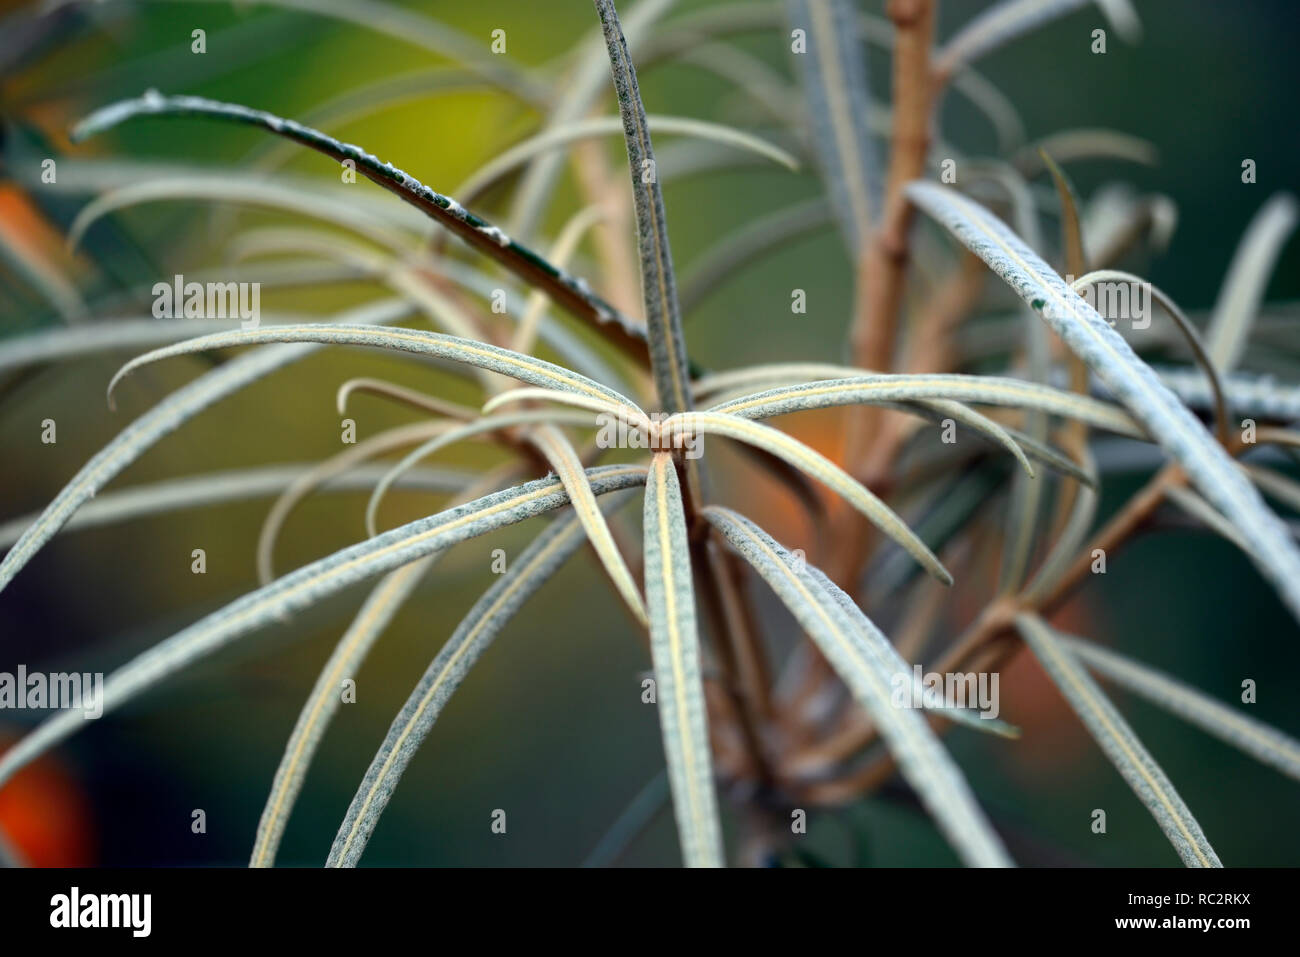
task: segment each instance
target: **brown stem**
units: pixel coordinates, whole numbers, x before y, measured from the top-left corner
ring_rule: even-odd
[[[896,29],[893,59],[893,124],[888,178],[883,209],[878,227],[871,235],[857,268],[855,313],[850,336],[854,364],[875,371],[892,370],[908,257],[908,235],[913,212],[902,187],[923,174],[930,137],[932,87],[930,56],[934,30],[934,0],[889,0],[887,12]],[[871,488],[887,473],[873,452],[882,432],[882,410],[863,405],[849,410],[845,456],[849,469]],[[834,564],[834,576],[845,588],[852,588],[870,546],[871,526],[855,512],[845,518],[843,551]]]

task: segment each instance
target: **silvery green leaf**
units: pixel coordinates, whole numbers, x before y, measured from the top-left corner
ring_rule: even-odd
[[[144,354],[124,365],[113,378],[108,389],[110,397],[122,379],[144,365],[167,358],[210,350],[275,342],[314,343],[361,346],[435,357],[484,369],[540,386],[608,399],[631,406],[636,404],[618,393],[586,377],[548,362],[485,343],[412,328],[375,328],[359,324],[337,323],[308,323],[292,326],[241,330],[198,337]]]
[[[651,366],[661,407],[668,413],[692,408],[688,363],[661,187],[644,106],[624,35],[612,0],[595,0],[605,39],[624,132],[635,204],[647,335]]]
[[[1222,379],[1226,403],[1238,416],[1292,421],[1300,418],[1300,385],[1278,382],[1273,376],[1250,373],[1232,373]],[[1153,366],[1161,381],[1186,404],[1198,410],[1213,409],[1213,394],[1202,372],[1196,368]]]
[[[1245,466],[1250,477],[1265,495],[1284,505],[1293,511],[1300,512],[1300,483],[1274,470],[1253,464]]]
[[[834,210],[851,252],[857,256],[865,248],[868,231],[883,211],[881,165],[871,133],[872,111],[865,47],[859,39],[853,5],[847,0],[786,0],[787,15],[791,28],[805,30],[807,49],[794,57],[801,76],[815,145]]]
[[[550,411],[527,410],[506,415],[486,416],[455,426],[450,423],[436,423],[437,428],[420,444],[398,462],[389,468],[373,488],[365,509],[365,526],[368,534],[372,536],[378,533],[378,509],[388,491],[404,474],[430,455],[457,442],[489,432],[495,432],[519,425],[561,422],[568,424],[590,424],[590,417],[578,415],[568,419],[567,414]]]
[[[573,515],[552,522],[510,565],[506,572],[474,604],[419,680],[393,722],[361,782],[336,835],[325,866],[355,867],[406,769],[447,702],[478,658],[529,597],[534,594],[584,541],[582,527]]]
[[[959,240],[992,267],[1049,324],[1067,346],[1091,367],[1098,377],[1172,459],[1182,467],[1201,494],[1245,535],[1252,545],[1250,555],[1295,615],[1300,618],[1300,550],[1234,461],[1100,314],[1068,287],[1034,252],[1026,247],[1007,227],[978,205],[950,190],[931,183],[915,182],[906,187],[910,198],[954,233]]]
[[[1149,166],[1157,165],[1159,156],[1155,146],[1148,140],[1119,131],[1105,128],[1086,128],[1059,131],[1023,148],[1014,159],[1013,164],[1027,179],[1036,176],[1046,167],[1042,157],[1045,152],[1059,164],[1068,164],[1082,160],[1099,159],[1124,161]]]
[[[375,586],[331,654],[307,699],[289,738],[260,819],[249,867],[269,867],[273,865],[290,814],[300,792],[309,767],[327,728],[341,705],[340,687],[343,680],[356,675],[372,646],[439,556],[435,553],[389,573]]]
[[[1196,492],[1184,486],[1176,485],[1166,488],[1165,493],[1169,500],[1188,515],[1242,550],[1249,554],[1251,546],[1241,533]]]
[[[124,522],[131,519],[185,509],[274,496],[315,468],[313,463],[279,465],[215,472],[134,485],[124,489],[102,493],[82,505],[62,527],[65,532]],[[398,479],[397,486],[407,490],[440,493],[460,491],[469,482],[471,475],[467,471],[442,468],[413,469]],[[323,483],[318,491],[334,493],[368,492],[387,470],[386,464],[360,465]],[[30,514],[0,523],[0,549],[11,546],[40,515]]]
[[[1240,712],[1170,676],[1096,644],[1058,634],[1058,639],[1091,670],[1268,765],[1300,781],[1300,741]]]
[[[636,355],[644,355],[645,345],[640,327],[594,294],[585,282],[555,268],[531,250],[511,240],[504,232],[462,207],[458,202],[429,188],[410,175],[351,144],[344,144],[317,130],[267,112],[193,96],[164,96],[153,91],[142,97],[108,106],[87,117],[74,129],[74,139],[85,139],[137,116],[203,116],[252,125],[286,137],[341,162],[350,161],[356,171],[429,216],[478,251],[495,260],[532,287],[544,289],[555,302],[578,317],[591,322],[618,345]]]
[[[830,379],[773,389],[729,400],[710,407],[709,411],[749,418],[765,418],[799,411],[863,403],[932,400],[950,400],[1037,410],[1085,422],[1096,427],[1135,437],[1146,435],[1127,413],[1115,405],[1032,382],[1004,377],[937,374],[882,374]]]
[[[382,210],[357,202],[354,197],[338,192],[346,187],[325,189],[233,174],[204,173],[170,178],[145,178],[102,193],[80,210],[68,229],[68,243],[78,246],[93,225],[110,214],[136,205],[167,200],[204,200],[222,203],[234,203],[289,212],[344,228],[396,253],[404,252],[410,241],[408,233],[400,227],[419,224],[394,221],[378,214]]]
[[[574,510],[603,567],[636,620],[642,626],[648,625],[646,610],[640,591],[616,543],[598,504],[578,453],[566,436],[555,425],[544,424],[529,430],[527,440],[539,450],[562,483]]]
[[[184,668],[254,630],[282,619],[350,586],[470,539],[562,506],[569,500],[558,479],[549,477],[496,493],[408,524],[339,551],[288,574],[244,596],[144,652],[106,678],[103,687],[103,712],[112,711]],[[79,709],[56,712],[0,757],[0,785],[21,768],[87,724]],[[593,489],[597,495],[639,485],[646,479],[643,467],[612,466],[590,470]]]
[[[327,481],[377,457],[425,440],[428,436],[441,434],[454,427],[455,423],[443,420],[425,419],[370,435],[358,442],[344,445],[342,450],[326,458],[285,487],[269,509],[260,529],[255,553],[259,584],[269,584],[276,576],[274,569],[274,550],[281,531],[295,508]]]
[[[1221,371],[1228,372],[1238,365],[1245,350],[1255,318],[1266,291],[1267,283],[1282,249],[1297,225],[1297,203],[1290,194],[1280,193],[1270,197],[1253,218],[1234,255],[1216,301],[1207,337],[1210,357]]]
[[[909,702],[913,691],[912,673],[880,633],[862,616],[868,627],[861,626],[827,589],[827,580],[791,554],[750,521],[729,510],[711,506],[704,511],[709,521],[769,584],[834,667],[885,739],[901,770],[962,860],[970,866],[1008,866],[1010,862],[1000,840],[979,808],[961,772],[926,723],[919,710],[895,704],[900,687]]]
[[[656,685],[656,699],[683,860],[687,867],[717,867],[725,862],[713,776],[690,559],[680,487],[671,455],[659,452],[653,458],[645,493],[644,534],[646,601],[650,618],[651,649]]]
[[[297,344],[262,350],[235,359],[207,373],[173,393],[130,425],[85,464],[13,546],[0,564],[0,591],[82,504],[158,441],[207,407],[270,373],[310,354],[317,347],[305,341]],[[359,308],[343,315],[361,329],[367,328],[365,323],[395,322],[409,313],[409,305],[398,300],[388,300]]]
[[[906,682],[926,710],[968,728],[1008,738],[1020,737],[1020,729],[1002,720],[977,711],[973,706],[960,706],[948,703],[926,690],[922,681],[908,665],[889,640],[866,615],[854,600],[834,583],[824,572],[814,566],[805,566],[809,576],[844,612],[855,625],[874,654],[887,666],[900,684]]]
[[[1090,0],[1003,0],[995,5],[984,10],[969,21],[952,37],[935,57],[935,72],[942,77],[946,77],[990,52],[1039,27],[1086,5]],[[1136,39],[1133,32],[1136,17],[1122,5],[1109,0],[1099,0],[1098,5],[1109,15],[1117,12],[1120,16],[1112,25],[1130,41]]]
[[[1085,457],[1081,464],[1088,478],[1077,491],[1065,525],[1056,541],[1022,594],[1023,600],[1031,607],[1035,606],[1037,600],[1053,587],[1074,561],[1085,542],[1085,537],[1091,529],[1096,515],[1098,496],[1096,489],[1096,464],[1088,448],[1085,444],[1082,448]]]
[[[93,323],[82,324],[75,328],[54,328],[0,339],[0,373],[44,362],[52,362],[121,349],[132,349],[192,338],[200,326],[193,320],[179,319],[98,319]],[[228,320],[204,320],[201,325],[203,330],[228,331],[240,328],[240,319]],[[270,325],[290,318],[273,319],[263,314],[261,322]]]
[[[734,415],[707,411],[677,413],[662,424],[663,433],[670,435],[713,434],[725,436],[758,447],[777,456],[826,485],[844,498],[882,531],[901,546],[931,575],[944,584],[952,584],[952,578],[939,560],[895,512],[869,490],[832,462],[805,444],[775,429]]]
[[[605,34],[601,28],[582,41],[575,62],[564,82],[564,93],[552,109],[547,121],[547,127],[560,127],[581,119],[591,113],[600,95],[607,89],[609,61]],[[536,158],[521,178],[513,200],[509,222],[512,231],[526,238],[533,234],[545,210],[546,201],[556,192],[556,182],[565,158],[561,154],[549,153]],[[652,26],[675,4],[676,0],[639,0],[627,16],[624,26],[630,49],[635,50],[647,37]]]
[[[1023,638],[1103,751],[1156,820],[1185,864],[1190,867],[1222,867],[1221,862],[1193,816],[1164,773],[1121,716],[1051,628],[1036,615],[1022,612],[1016,619],[1017,628]]]
[[[622,119],[616,115],[582,119],[562,126],[550,127],[496,155],[457,188],[457,193],[463,202],[470,203],[498,181],[537,156],[573,143],[623,132]],[[682,116],[647,115],[647,123],[651,133],[688,136],[748,151],[794,171],[799,169],[799,160],[786,150],[765,139],[727,125]]]

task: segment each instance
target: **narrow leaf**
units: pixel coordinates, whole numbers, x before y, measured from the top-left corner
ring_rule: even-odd
[[[949,40],[935,57],[935,73],[941,77],[950,76],[961,68],[1048,22],[1085,5],[1090,0],[1004,0],[984,10],[968,22]]]
[[[589,118],[561,126],[550,127],[496,155],[457,188],[456,192],[464,203],[471,203],[491,186],[536,156],[573,143],[623,132],[623,121],[619,116],[603,116]],[[647,120],[650,133],[688,136],[748,151],[794,171],[799,169],[799,160],[787,151],[758,136],[726,125],[688,117],[656,115],[648,115]]]
[[[951,584],[953,579],[937,558],[896,513],[871,492],[830,461],[806,445],[775,429],[736,416],[712,412],[688,412],[674,415],[663,424],[663,431],[669,435],[718,434],[759,447],[785,460],[797,468],[820,481],[842,496],[888,536],[898,543],[930,574],[944,584]]]
[[[774,389],[730,400],[711,407],[707,411],[755,419],[814,409],[877,402],[911,402],[921,400],[947,400],[1039,410],[1133,437],[1141,437],[1145,434],[1129,415],[1112,404],[1024,380],[991,376],[898,374],[894,375],[869,375],[827,380]]]
[[[264,585],[274,580],[274,548],[282,529],[295,508],[324,483],[366,461],[443,433],[454,427],[454,422],[425,420],[382,431],[354,444],[345,445],[343,450],[325,459],[284,488],[269,510],[260,529],[255,554],[259,583]]]
[[[1300,780],[1300,741],[1240,712],[1170,676],[1096,644],[1058,634],[1058,639],[1091,670],[1268,765],[1295,779]]]
[[[260,820],[249,867],[272,867],[289,817],[324,733],[341,705],[340,684],[344,678],[357,674],[374,643],[439,558],[439,553],[434,553],[387,574],[373,589],[333,651],[303,707],[288,741]],[[492,471],[477,480],[451,504],[459,505],[492,490],[502,478]],[[506,482],[513,478],[519,467],[512,464],[507,469]]]
[[[581,119],[592,112],[600,95],[607,89],[609,61],[604,30],[600,28],[584,39],[576,55],[576,61],[563,82],[563,94],[552,110],[546,124],[550,127],[558,127]],[[545,211],[547,200],[556,193],[556,183],[564,159],[560,154],[550,153],[537,158],[522,176],[513,201],[509,221],[513,230],[526,238],[532,234]],[[648,36],[653,25],[675,4],[676,0],[639,0],[627,15],[625,25],[630,47],[635,50]]]
[[[99,494],[77,510],[63,527],[63,531],[81,530],[179,510],[275,496],[315,468],[314,463],[265,466],[247,469],[214,472],[135,485],[128,488]],[[413,470],[402,476],[399,484],[402,489],[433,493],[455,492],[463,488],[471,478],[470,472],[440,468]],[[356,467],[325,482],[318,491],[333,493],[368,492],[389,467],[383,464]],[[30,514],[0,523],[0,549],[9,548],[40,515]]]
[[[807,50],[794,56],[800,68],[815,145],[835,213],[852,254],[858,255],[865,248],[868,232],[883,208],[881,166],[871,134],[872,103],[869,90],[865,46],[859,38],[853,5],[846,0],[787,0],[789,24],[806,32]]]
[[[1209,355],[1219,370],[1226,373],[1238,365],[1245,350],[1253,323],[1265,294],[1268,281],[1281,251],[1297,224],[1297,203],[1290,194],[1280,193],[1272,196],[1255,215],[1235,252],[1214,308],[1207,337]]]
[[[313,604],[348,587],[464,541],[560,507],[569,500],[557,478],[550,477],[496,493],[403,526],[320,559],[246,595],[146,651],[106,678],[102,693],[104,712],[114,710],[172,675],[244,635]],[[0,785],[18,770],[87,724],[78,708],[55,713],[0,757]],[[645,481],[645,470],[637,467],[613,466],[590,470],[590,475],[596,495],[635,486]]]
[[[166,96],[153,92],[133,100],[126,100],[100,110],[83,120],[74,131],[74,139],[80,140],[99,133],[129,119],[143,115],[204,116],[252,125],[288,138],[341,162],[348,161],[367,178],[425,213],[474,248],[494,259],[531,286],[543,289],[556,302],[576,316],[592,322],[613,341],[636,357],[645,355],[645,344],[637,324],[594,295],[583,281],[553,267],[533,251],[517,243],[499,229],[465,209],[454,200],[431,189],[408,174],[353,145],[343,143],[302,124],[248,107],[189,96]]]
[[[618,549],[607,523],[599,508],[580,458],[567,437],[553,425],[541,425],[529,431],[527,438],[543,455],[563,484],[572,505],[603,567],[638,623],[648,625],[645,605],[631,572]]]
[[[1016,623],[1021,635],[1095,740],[1156,820],[1185,864],[1190,867],[1222,867],[1221,863],[1197,822],[1162,770],[1131,730],[1120,714],[1070,653],[1052,629],[1036,615],[1025,613],[1017,616]]]
[[[85,465],[14,545],[0,564],[0,591],[14,576],[58,530],[80,506],[158,441],[206,408],[268,374],[308,355],[316,349],[314,345],[305,343],[259,351],[233,360],[209,372],[173,393],[130,425]],[[342,317],[360,324],[396,321],[409,313],[410,305],[396,300],[388,300],[346,313]]]
[[[307,771],[328,726],[341,705],[339,689],[343,679],[356,674],[374,643],[437,559],[437,552],[387,574],[370,594],[328,659],[306,701],[291,733],[262,813],[249,863],[250,867],[272,867],[292,809],[302,788]]]
[[[909,702],[913,691],[910,670],[874,626],[861,627],[826,589],[825,582],[750,521],[729,510],[711,506],[704,511],[707,518],[766,581],[822,651],[886,740],[901,770],[964,862],[972,866],[1004,866],[1011,864],[1000,841],[977,804],[963,776],[917,710],[894,703],[900,686]]]
[[[217,349],[276,342],[313,343],[362,346],[430,356],[489,370],[535,385],[599,397],[634,406],[632,401],[584,376],[542,360],[487,344],[448,335],[407,328],[385,329],[345,323],[315,323],[299,325],[235,331],[199,337],[149,352],[127,363],[114,376],[108,388],[110,397],[121,380],[144,365],[167,358]]]
[[[605,36],[613,79],[623,123],[636,210],[647,336],[652,369],[660,402],[665,411],[674,412],[691,408],[688,364],[666,222],[666,214],[647,121],[635,73],[613,0],[594,0]]]
[[[568,418],[562,413],[539,411],[526,411],[517,413],[483,417],[451,428],[438,429],[397,463],[389,468],[375,485],[367,503],[365,514],[365,528],[370,537],[378,534],[377,511],[388,491],[400,478],[424,459],[442,449],[469,438],[490,432],[499,432],[512,426],[561,422],[568,424],[590,424],[587,416]]]
[[[713,777],[688,544],[680,487],[670,454],[655,454],[646,486],[644,514],[645,577],[653,664],[657,687],[656,698],[672,795],[684,863],[689,867],[722,866],[725,862]]]
[[[552,523],[471,608],[420,679],[395,718],[353,798],[331,848],[326,867],[355,867],[405,770],[453,693],[489,644],[525,603],[584,541],[580,523],[572,515]]]
[[[917,182],[907,187],[910,198],[954,233],[958,239],[991,266],[1053,328],[1069,348],[1087,362],[1101,381],[1146,429],[1156,442],[1185,470],[1198,490],[1252,542],[1251,556],[1294,614],[1300,618],[1300,550],[1234,461],[1109,324],[996,218],[960,194],[933,184]]]

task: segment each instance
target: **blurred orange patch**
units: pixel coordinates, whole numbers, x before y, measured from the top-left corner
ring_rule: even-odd
[[[26,865],[36,867],[82,867],[94,864],[94,840],[89,801],[72,775],[51,758],[41,758],[21,771],[0,789],[0,827],[8,843]],[[0,734],[0,754],[17,740],[10,735]]]

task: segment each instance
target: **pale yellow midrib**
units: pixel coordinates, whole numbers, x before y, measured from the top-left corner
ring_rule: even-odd
[[[710,411],[723,414],[734,414],[747,409],[780,402],[792,397],[817,396],[839,392],[866,393],[912,387],[922,387],[933,384],[917,378],[901,378],[892,382],[819,387],[811,389],[793,388],[781,394],[726,403]],[[1008,399],[1031,398],[1056,399],[1038,390],[1022,389],[1003,384],[952,383],[952,392],[965,393],[979,393],[1004,397]],[[1088,415],[1099,424],[1105,423],[1112,410],[1104,405],[1080,401],[1067,401],[1067,395],[1059,398],[1060,415],[1068,415],[1067,409],[1074,409],[1076,416]],[[1129,416],[1115,409],[1112,423],[1118,423],[1121,416]],[[946,396],[933,398],[927,401],[956,401]],[[971,400],[980,405],[980,400],[976,398]]]
[[[649,623],[642,598],[601,514],[589,484],[571,447],[553,427],[545,426],[537,430],[534,436],[548,462],[557,474],[581,523],[618,590],[637,618],[644,625]]]
[[[315,726],[337,680],[352,653],[365,637],[370,625],[388,605],[397,589],[403,582],[404,576],[419,573],[420,562],[402,568],[390,578],[384,587],[378,600],[372,604],[366,615],[357,621],[351,630],[353,637],[342,652],[322,688],[322,694],[317,697],[301,733],[296,736],[296,746],[285,768],[282,786],[276,788],[276,798],[270,811],[269,822],[266,832],[259,841],[254,858],[254,866],[259,866],[265,861],[270,851],[270,837],[277,824],[283,804],[288,794],[288,782],[294,778],[297,768],[301,762],[311,730]]]
[[[908,553],[932,574],[942,577],[947,574],[938,558],[886,504],[832,462],[778,430],[742,419],[733,422],[726,418],[727,413],[687,412],[672,416],[662,427],[669,432],[677,420],[687,427],[695,421],[705,426],[697,431],[715,433],[754,445],[791,462],[804,471],[816,477],[845,498],[903,546]]]
[[[671,537],[668,522],[665,469],[665,456],[656,456],[656,507],[658,515],[658,535],[665,604],[665,613],[674,680],[674,695],[679,718],[678,731],[687,777],[687,789],[692,821],[691,830],[693,843],[697,854],[707,853],[708,849],[699,844],[704,838],[706,817],[701,806],[703,799],[698,793],[700,773],[691,743],[690,719],[685,700],[685,680],[681,638],[678,626],[671,555]]]
[[[433,682],[395,743],[361,806],[338,856],[340,860],[345,857],[371,804],[380,784],[384,781],[396,757],[432,698],[442,686],[449,672],[469,648],[486,623],[491,621],[497,611],[508,598],[512,596],[528,575],[522,571],[502,592],[476,624]],[[548,557],[564,543],[565,535],[561,533],[536,554],[526,569],[531,569]]]
[[[572,380],[558,374],[556,369],[527,362],[513,356],[477,347],[464,341],[452,343],[441,343],[451,351],[461,351],[475,356],[486,357],[513,367],[528,370],[566,384],[589,395],[609,400],[610,396],[578,380]],[[375,328],[366,332],[378,338],[429,345],[429,340],[424,336],[404,334],[399,330]],[[330,326],[293,325],[275,326],[272,331],[276,334],[320,333],[323,328],[328,330]],[[133,361],[127,368],[139,368]],[[186,353],[178,352],[170,355],[180,355]],[[159,355],[159,359],[169,357]],[[233,341],[232,346],[240,344]]]
[[[1142,763],[1139,757],[1131,748],[1109,719],[1103,708],[1099,707],[1087,687],[1079,679],[1072,664],[1064,658],[1051,639],[1040,643],[1042,647],[1057,664],[1061,674],[1089,706],[1094,717],[1102,723],[1114,742],[1120,747],[1133,766],[1155,793],[1204,868],[1212,866],[1201,850],[1185,824],[1181,815],[1174,807],[1162,787],[1151,776]],[[1039,623],[1044,630],[1049,626]]]
[[[816,612],[822,620],[842,651],[846,652],[857,665],[860,673],[871,685],[874,692],[886,700],[890,691],[869,663],[865,662],[858,650],[846,639],[822,606],[811,594],[800,580],[770,547],[745,526],[736,524],[737,528],[756,546],[762,550]],[[921,739],[907,721],[895,723],[894,728],[911,746],[915,752],[921,753],[923,749]]]
[[[1261,729],[1217,702],[1213,702],[1217,708],[1216,717],[1238,735],[1249,740],[1262,750],[1280,759],[1300,764],[1300,751],[1288,745],[1285,735],[1272,729]],[[1145,693],[1153,699],[1172,697],[1162,680],[1130,672],[1131,665],[1122,666],[1108,662],[1109,668],[1093,668],[1102,671],[1115,682],[1137,693]],[[1080,655],[1086,662],[1093,663],[1097,658],[1090,661],[1086,653]],[[1107,660],[1098,656],[1099,660]]]

